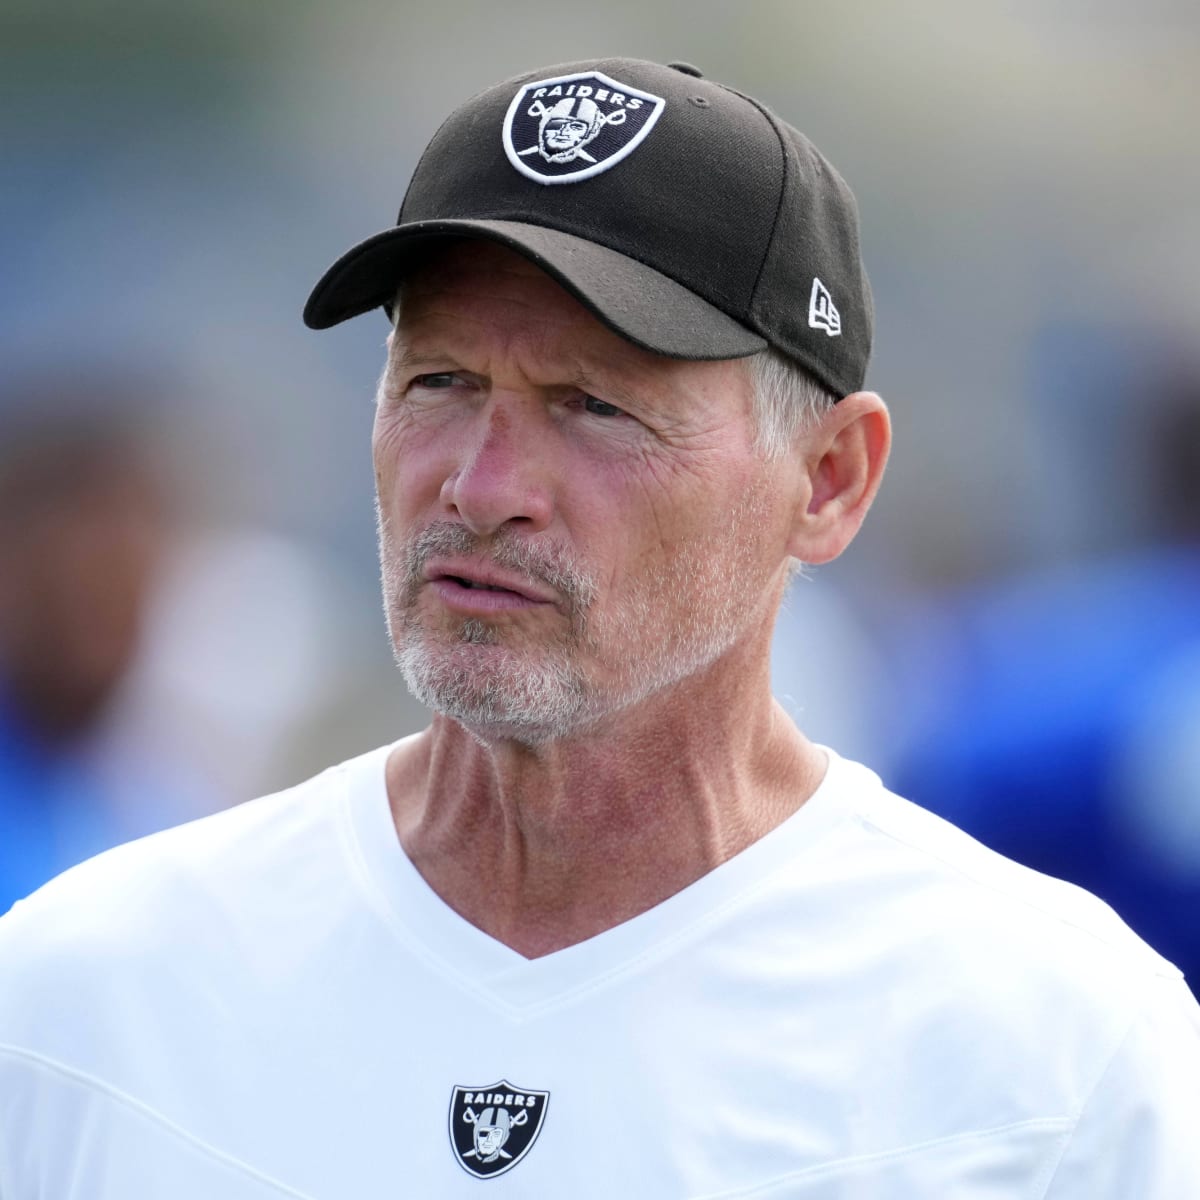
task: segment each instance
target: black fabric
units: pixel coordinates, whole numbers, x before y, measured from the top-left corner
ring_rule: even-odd
[[[641,346],[679,358],[726,358],[748,354],[768,343],[806,366],[839,396],[862,387],[872,336],[870,294],[859,256],[856,206],[848,187],[808,140],[750,98],[684,70],[629,59],[608,59],[543,68],[487,89],[454,112],[436,133],[417,166],[395,227],[353,248],[327,271],[305,306],[305,321],[319,329],[390,302],[417,252],[439,237],[475,237],[510,245],[547,270],[611,327]],[[542,115],[591,123],[585,153],[560,164],[536,149]],[[809,303],[815,277],[828,292],[842,319],[836,337],[809,323]],[[663,102],[622,100],[596,98],[605,78]],[[513,110],[513,161],[502,137],[511,106]],[[564,78],[576,80],[535,94],[532,84]],[[578,85],[590,103],[566,93]]]
[[[354,248],[327,273],[334,296],[328,303],[321,282],[309,301],[329,316],[322,328],[392,302],[399,282],[439,242],[471,238],[509,245],[551,275],[617,333],[653,352],[684,359],[719,359],[743,357],[766,347],[764,339],[667,276],[607,248],[569,234],[529,224],[498,221],[434,221],[410,224],[383,232]],[[380,281],[388,281],[388,290],[380,293]]]

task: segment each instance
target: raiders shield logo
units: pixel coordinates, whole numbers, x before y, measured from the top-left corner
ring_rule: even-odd
[[[488,1178],[502,1174],[516,1166],[531,1149],[542,1128],[548,1104],[549,1092],[517,1087],[502,1079],[494,1084],[477,1087],[456,1086],[452,1092],[449,1117],[451,1145],[458,1162],[468,1173],[479,1178]]]
[[[570,183],[588,178],[608,169],[634,151],[650,132],[666,104],[662,98],[621,83],[597,71],[527,83],[514,97],[504,121],[503,140],[508,159],[521,174],[542,184]]]

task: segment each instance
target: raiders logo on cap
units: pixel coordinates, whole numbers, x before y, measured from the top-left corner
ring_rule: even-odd
[[[452,1092],[449,1117],[451,1145],[458,1162],[468,1173],[479,1178],[489,1178],[512,1169],[529,1153],[541,1130],[548,1105],[549,1092],[517,1087],[504,1080],[485,1086],[456,1086]]]
[[[545,185],[581,181],[610,168],[637,148],[650,132],[666,104],[662,98],[617,81],[597,71],[529,82],[515,95],[504,120],[503,137],[506,153],[513,166],[525,176]]]

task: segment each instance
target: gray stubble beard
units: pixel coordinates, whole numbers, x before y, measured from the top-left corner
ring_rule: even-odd
[[[578,732],[608,713],[634,705],[712,663],[732,646],[746,626],[747,613],[762,596],[752,585],[751,541],[744,537],[722,544],[688,546],[673,565],[667,586],[701,592],[701,603],[635,662],[617,667],[617,684],[601,690],[580,667],[585,651],[601,661],[602,648],[588,617],[598,592],[594,577],[560,546],[532,542],[503,530],[484,540],[459,523],[441,522],[428,527],[399,547],[393,545],[385,519],[378,517],[385,611],[397,664],[416,700],[457,721],[482,741],[509,739],[534,748]],[[489,622],[471,619],[458,625],[453,645],[430,634],[416,614],[424,564],[431,556],[453,554],[478,556],[552,587],[567,601],[568,626],[543,653],[503,646],[504,633]],[[611,621],[619,638],[625,630],[654,628],[664,596],[662,580],[643,577]],[[729,517],[734,530],[754,531],[765,510],[765,498],[752,491]],[[493,647],[485,661],[470,661],[470,646]]]
[[[579,665],[579,649],[588,645],[587,612],[597,592],[593,579],[558,548],[534,545],[503,530],[489,539],[479,538],[463,525],[446,522],[431,525],[399,547],[394,544],[385,518],[378,516],[385,612],[396,661],[411,692],[420,703],[458,722],[482,740],[504,739],[535,747],[566,736],[592,719],[592,691]],[[430,557],[461,554],[484,559],[553,588],[567,602],[568,626],[544,652],[504,647],[504,633],[490,622],[467,618],[446,635],[431,633],[418,614],[418,593],[425,582],[422,569]],[[486,657],[471,656],[471,646],[492,647]]]

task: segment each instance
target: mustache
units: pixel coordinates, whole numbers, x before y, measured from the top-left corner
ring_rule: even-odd
[[[535,542],[508,529],[502,529],[487,537],[477,535],[464,525],[453,522],[438,522],[427,527],[409,539],[401,549],[405,590],[408,598],[414,598],[423,581],[423,570],[430,557],[449,555],[466,555],[489,560],[496,565],[546,585],[561,595],[573,614],[581,614],[594,602],[598,589],[594,576],[565,548],[553,542]]]

